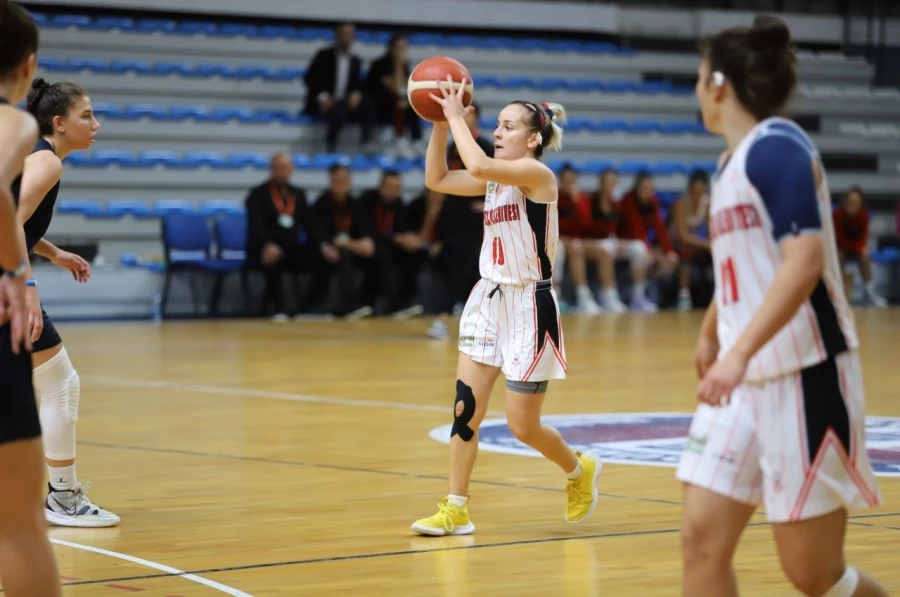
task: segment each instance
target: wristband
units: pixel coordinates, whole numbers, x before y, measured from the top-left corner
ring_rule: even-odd
[[[37,286],[36,279],[32,279],[27,279],[26,282],[26,286],[35,287]]]

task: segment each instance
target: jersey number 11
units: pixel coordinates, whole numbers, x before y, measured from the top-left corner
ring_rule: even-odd
[[[502,242],[500,238],[494,237],[492,240],[492,263],[499,265],[504,265],[505,259]]]
[[[722,300],[724,305],[736,303],[739,301],[738,287],[733,259],[729,257],[721,263]]]

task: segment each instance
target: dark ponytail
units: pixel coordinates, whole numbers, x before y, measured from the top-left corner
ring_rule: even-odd
[[[734,27],[720,32],[700,44],[700,52],[709,61],[710,77],[719,71],[731,85],[740,103],[758,120],[778,114],[784,109],[795,89],[797,81],[796,57],[787,25],[778,17],[764,15],[757,17],[751,27]]]
[[[39,124],[40,135],[53,135],[53,120],[56,116],[65,117],[78,100],[86,95],[85,90],[77,84],[69,82],[63,82],[50,84],[40,77],[33,81],[27,99],[27,111],[33,115]]]
[[[18,66],[31,54],[37,52],[39,43],[39,36],[37,26],[30,14],[16,2],[0,0],[0,77],[5,77]]]

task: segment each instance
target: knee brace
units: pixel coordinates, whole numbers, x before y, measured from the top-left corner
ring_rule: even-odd
[[[534,382],[513,381],[507,380],[506,383],[506,387],[511,391],[523,394],[535,394],[546,393],[549,384],[549,380]]]
[[[41,401],[40,408],[40,419],[46,457],[56,460],[67,460],[75,457],[75,423],[78,417],[80,394],[80,380],[69,359],[64,347],[60,353],[34,370],[33,375],[35,390]]]
[[[474,437],[474,431],[469,425],[475,413],[475,398],[472,389],[468,385],[457,379],[456,388],[456,397],[454,407],[454,421],[451,430],[451,439],[454,435],[458,435],[462,440],[468,442]]]
[[[847,566],[842,577],[823,597],[852,597],[855,592],[859,581],[858,572],[852,566]]]

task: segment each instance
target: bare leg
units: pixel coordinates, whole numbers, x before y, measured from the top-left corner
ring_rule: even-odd
[[[847,569],[843,549],[847,517],[847,510],[840,509],[822,516],[798,522],[773,525],[773,530],[780,557],[782,567],[788,578],[797,589],[809,597],[821,597],[827,594],[843,577]],[[888,597],[886,590],[866,574],[859,572],[859,578],[852,597]]]
[[[742,533],[756,507],[740,503],[706,489],[685,483],[684,488],[684,507],[682,527],[682,547],[683,567],[682,594],[686,597],[738,597],[737,582],[732,563],[734,553]]]
[[[0,578],[5,592],[12,597],[57,597],[61,595],[61,590],[56,559],[47,536],[47,525],[43,509],[44,485],[43,452],[40,438],[12,442],[0,446],[0,497]]]
[[[467,440],[457,434],[452,436],[450,442],[450,468],[449,483],[451,495],[467,496],[471,477],[478,451],[478,429],[486,414],[492,389],[500,372],[499,368],[477,363],[466,355],[460,353],[458,361],[457,378],[465,387],[470,389],[474,397],[474,414],[466,425],[474,434]],[[465,404],[457,400],[455,407],[457,416],[463,415]]]
[[[558,431],[554,428],[541,423],[540,416],[545,394],[523,394],[507,389],[506,398],[507,421],[511,432],[518,440],[535,449],[548,459],[555,463],[566,473],[570,473],[577,468],[579,460],[575,453],[566,443]]]

